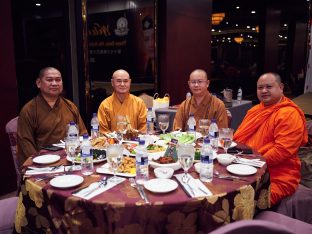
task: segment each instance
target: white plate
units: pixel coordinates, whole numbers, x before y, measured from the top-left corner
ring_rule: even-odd
[[[144,187],[148,190],[155,193],[166,193],[170,192],[174,190],[178,187],[178,185],[176,181],[169,179],[153,179],[144,183]]]
[[[232,164],[226,167],[226,169],[230,172],[237,175],[252,175],[256,173],[257,171],[257,169],[255,167],[247,165],[237,164]]]
[[[51,186],[58,188],[70,188],[78,185],[82,183],[84,179],[83,178],[82,176],[76,175],[62,175],[64,176],[60,176],[53,178],[50,182]]]
[[[47,155],[42,155],[34,158],[32,159],[34,163],[41,164],[50,164],[56,162],[60,160],[60,156],[59,155],[49,154],[45,154]]]
[[[237,146],[237,143],[233,141],[230,146],[229,148],[231,148]],[[221,142],[218,142],[218,146],[221,148],[222,148],[221,144],[219,143]]]
[[[179,162],[172,163],[166,164],[162,164],[155,162],[151,160],[149,160],[149,164],[152,168],[165,167],[169,167],[175,170],[177,170],[181,168],[181,166]]]
[[[96,171],[97,173],[104,174],[109,174],[113,175],[114,174],[112,170],[110,168],[109,164],[107,163],[102,166],[97,168]],[[116,174],[117,176],[130,177],[134,177],[136,176],[135,172],[134,174],[128,173],[121,173],[117,172]]]
[[[102,159],[93,160],[93,163],[99,163],[107,160],[106,159],[106,158]],[[72,159],[68,156],[66,156],[66,159],[71,162],[72,162]],[[82,162],[80,161],[75,160],[75,164],[76,163],[80,164]]]

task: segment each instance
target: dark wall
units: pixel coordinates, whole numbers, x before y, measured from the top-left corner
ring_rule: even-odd
[[[187,81],[190,73],[197,68],[205,69],[210,74],[211,28],[211,24],[212,0],[192,0],[192,3],[188,0],[168,0],[164,1],[159,1],[158,11],[159,35],[158,45],[159,51],[158,58],[159,70],[158,77],[161,96],[167,92],[171,96],[170,104],[177,104],[185,99],[185,95],[188,89]]]
[[[0,81],[0,98],[2,105],[0,124],[0,146],[1,152],[0,175],[0,195],[13,191],[16,186],[16,178],[14,166],[11,154],[9,140],[7,135],[5,132],[5,126],[7,122],[18,114],[18,101],[14,58],[13,37],[11,15],[11,0],[3,0],[0,4],[0,52],[0,72],[1,76]]]

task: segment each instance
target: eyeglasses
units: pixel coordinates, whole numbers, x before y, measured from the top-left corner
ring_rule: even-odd
[[[208,81],[206,80],[191,80],[188,82],[192,85],[197,85],[195,84],[201,85],[206,83]]]
[[[116,79],[114,80],[118,85],[124,83],[124,84],[128,84],[130,81],[130,79],[123,79],[125,80],[120,79]]]

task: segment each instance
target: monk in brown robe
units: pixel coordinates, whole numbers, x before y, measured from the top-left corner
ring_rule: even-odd
[[[61,73],[55,68],[52,67],[48,67],[41,70],[35,84],[40,89],[40,93],[25,105],[22,109],[19,116],[17,132],[17,155],[20,166],[29,157],[39,152],[42,147],[56,143],[65,138],[66,134],[66,126],[70,121],[74,121],[79,127],[79,131],[80,135],[87,133],[84,123],[75,104],[61,96],[60,96],[63,90],[63,86]]]
[[[143,100],[131,94],[130,93],[131,80],[128,72],[124,70],[120,69],[115,71],[112,76],[111,83],[114,90],[113,94],[104,100],[100,105],[98,111],[98,116],[99,122],[100,132],[105,133],[117,131],[117,123],[116,116],[121,115],[126,116],[128,122],[132,128],[139,130],[139,132],[146,133],[146,115],[147,113],[146,106]]]
[[[274,73],[267,73],[260,76],[257,85],[257,93],[260,103],[249,110],[243,121],[234,135],[234,140],[246,144],[259,152],[265,157],[270,175],[271,185],[270,191],[271,193],[271,204],[275,205],[284,198],[294,193],[300,181],[300,161],[298,157],[298,148],[308,141],[305,117],[301,109],[292,101],[283,95],[283,87],[280,76]]]
[[[219,128],[224,128],[228,127],[228,118],[225,106],[223,102],[219,99],[211,94],[208,89],[210,82],[205,71],[200,69],[195,69],[190,75],[188,83],[190,89],[192,93],[192,97],[190,99],[186,100],[181,103],[177,112],[175,116],[173,127],[174,131],[180,129],[183,131],[187,131],[187,121],[191,112],[192,114],[193,112],[197,125],[200,119],[210,119],[208,120],[216,119]]]

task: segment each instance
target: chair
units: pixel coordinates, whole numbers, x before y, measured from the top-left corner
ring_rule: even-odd
[[[5,234],[12,233],[13,229],[16,211],[16,209],[18,201],[18,197],[9,197],[11,198],[7,198],[0,200],[0,232],[1,234]]]
[[[302,221],[308,223],[312,224],[312,189],[310,189],[300,184],[299,184],[298,188],[294,194],[288,197],[283,199],[277,206],[275,210],[276,212]]]
[[[152,108],[153,106],[153,102],[154,98],[151,96],[145,93],[143,93],[138,96],[138,97],[142,99],[144,102],[147,108]]]
[[[227,109],[226,109],[228,120],[228,126],[230,129],[232,120],[232,115],[230,111]]]
[[[241,220],[243,221],[239,221],[228,224],[217,229],[211,232],[208,233],[213,234],[243,234],[247,233],[258,234],[293,234],[296,232],[293,232],[286,226],[267,221],[261,220]]]
[[[5,128],[9,138],[10,142],[11,150],[14,164],[16,172],[17,178],[17,188],[19,187],[20,183],[21,175],[18,164],[17,156],[16,151],[17,153],[17,127],[18,117],[16,117],[12,119],[7,123]]]

